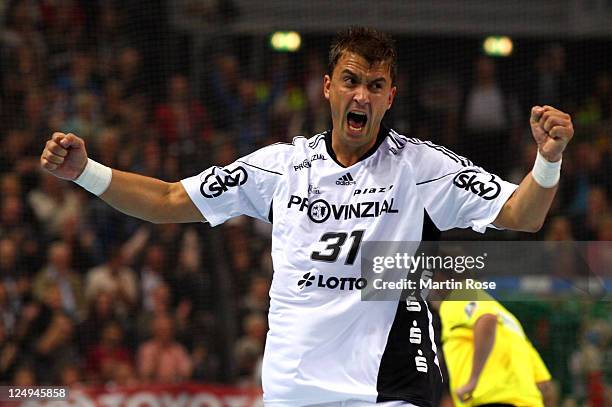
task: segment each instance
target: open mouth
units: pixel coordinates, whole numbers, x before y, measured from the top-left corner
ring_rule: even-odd
[[[352,111],[347,114],[347,121],[350,129],[354,131],[359,131],[363,129],[367,122],[368,118],[367,114],[362,112]]]

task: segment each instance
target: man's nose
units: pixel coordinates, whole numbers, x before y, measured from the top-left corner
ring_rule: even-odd
[[[369,92],[366,86],[358,86],[355,91],[353,99],[354,99],[354,101],[360,105],[364,105],[368,103],[369,103]]]

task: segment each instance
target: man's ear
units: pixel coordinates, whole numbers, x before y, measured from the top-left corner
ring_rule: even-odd
[[[395,86],[394,85],[391,89],[391,90],[389,95],[387,111],[388,110],[390,109],[392,105],[397,91],[397,87]]]
[[[323,92],[326,99],[329,100],[330,91],[331,83],[331,78],[329,75],[325,75],[324,77],[323,88]]]

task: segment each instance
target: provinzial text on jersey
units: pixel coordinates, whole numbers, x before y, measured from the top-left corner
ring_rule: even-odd
[[[310,220],[316,223],[321,223],[327,221],[331,217],[336,220],[346,220],[356,218],[369,218],[378,217],[384,214],[394,214],[399,212],[394,205],[394,198],[390,198],[389,200],[360,202],[352,204],[344,204],[338,205],[330,203],[323,199],[317,199],[311,202],[307,198],[291,195],[287,208],[296,208],[301,212],[306,212]]]
[[[297,171],[305,168],[309,168],[312,166],[311,162],[318,160],[327,160],[327,158],[322,154],[315,154],[309,159],[307,158],[303,160],[304,161],[297,165],[294,165],[294,171]]]

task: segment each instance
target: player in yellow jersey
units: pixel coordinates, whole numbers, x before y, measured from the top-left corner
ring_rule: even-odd
[[[469,300],[464,300],[468,295],[464,292],[451,292],[438,307],[442,325],[442,339],[444,356],[449,373],[452,398],[456,406],[517,406],[541,407],[545,405],[542,394],[548,399],[552,394],[551,375],[537,352],[527,338],[520,323],[514,315],[484,291],[479,290],[469,294]],[[547,399],[546,406],[550,405]]]

